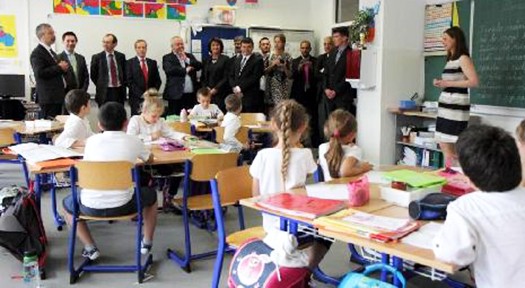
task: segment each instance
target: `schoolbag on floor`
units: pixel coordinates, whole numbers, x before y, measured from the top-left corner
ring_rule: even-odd
[[[384,269],[393,274],[393,277],[398,279],[401,284],[401,287],[406,288],[406,281],[402,273],[393,267],[389,265],[378,263],[365,267],[365,269],[362,273],[352,272],[348,273],[343,279],[338,287],[341,288],[367,288],[371,287],[378,288],[394,288],[397,286],[366,276],[374,272],[380,271]]]
[[[27,189],[22,187],[16,187],[20,190],[0,216],[0,245],[8,250],[18,259],[22,262],[24,252],[31,250],[36,251],[40,259],[45,253],[45,245],[47,241],[44,229],[36,203],[34,193],[27,192]]]
[[[232,260],[229,271],[228,284],[230,288],[300,288],[309,287],[310,271],[306,268],[300,268],[278,267],[271,261],[270,254],[273,250],[261,240],[258,239],[248,240],[248,241],[238,248]]]

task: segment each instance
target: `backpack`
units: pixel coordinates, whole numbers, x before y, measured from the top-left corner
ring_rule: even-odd
[[[228,284],[229,288],[273,288],[277,287],[282,288],[300,288],[309,287],[310,271],[306,268],[277,267],[270,257],[270,253],[274,250],[259,239],[251,239],[238,248],[232,260],[229,271]]]
[[[393,277],[398,279],[401,284],[401,287],[406,288],[406,281],[402,273],[393,267],[389,265],[378,263],[365,267],[365,270],[361,273],[351,272],[346,275],[340,283],[339,288],[366,288],[370,287],[379,288],[394,288],[397,286],[366,276],[371,273],[385,269],[389,272],[393,274]]]
[[[24,187],[13,186],[8,189],[19,191],[10,203],[6,203],[6,208],[0,216],[0,245],[7,249],[18,260],[22,261],[25,251],[35,250],[39,258],[39,264],[43,267],[46,253],[45,245],[47,241],[44,228],[36,202],[34,193],[30,192]]]

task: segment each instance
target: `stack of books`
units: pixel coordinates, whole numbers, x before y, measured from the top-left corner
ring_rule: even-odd
[[[288,193],[280,193],[267,196],[262,196],[260,200],[257,203],[258,206],[267,210],[292,216],[295,216],[308,219],[315,219],[318,217],[331,214],[347,207],[346,201],[336,200],[322,199],[308,196]]]

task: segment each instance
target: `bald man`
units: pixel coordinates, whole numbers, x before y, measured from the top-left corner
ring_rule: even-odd
[[[185,52],[184,43],[183,38],[176,36],[171,39],[171,46],[172,52],[163,56],[163,69],[166,75],[166,86],[164,90],[164,99],[168,101],[167,115],[179,114],[182,109],[191,109],[196,103],[196,97],[195,92],[198,90],[196,76],[196,72],[202,69],[202,63],[197,60],[194,55]]]

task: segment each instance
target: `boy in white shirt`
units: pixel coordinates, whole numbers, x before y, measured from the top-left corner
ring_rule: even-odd
[[[100,108],[98,116],[99,120],[99,128],[105,132],[89,137],[84,152],[84,161],[127,161],[135,163],[138,158],[146,162],[152,161],[153,156],[136,136],[128,135],[124,132],[127,122],[126,112],[122,104],[115,102],[108,102]],[[92,216],[119,216],[131,214],[136,212],[136,205],[135,194],[133,190],[113,191],[91,191],[82,190],[80,194],[79,210],[81,214]],[[157,199],[156,191],[147,187],[141,187],[141,198],[143,210],[144,226],[141,254],[147,254],[151,249],[157,214]],[[77,228],[77,235],[84,245],[82,256],[94,260],[98,258],[100,253],[85,222],[79,222]],[[68,195],[63,201],[63,205],[66,212],[66,219],[69,224],[72,220],[73,202],[72,196]]]
[[[519,153],[514,139],[506,132],[500,128],[483,125],[475,125],[469,127],[460,135],[456,145],[459,162],[465,174],[480,191],[470,193],[460,197],[448,206],[446,221],[434,240],[432,248],[437,259],[461,266],[472,265],[477,288],[500,287],[523,287],[525,280],[525,189],[519,186],[522,178],[522,170]]]
[[[225,106],[228,112],[226,113],[220,127],[224,127],[224,131],[223,140],[224,144],[231,146],[234,150],[239,152],[243,149],[249,149],[249,143],[242,143],[235,137],[241,127],[241,121],[239,116],[242,110],[242,104],[241,100],[237,95],[231,94],[225,98]]]
[[[212,97],[210,88],[205,87],[197,90],[197,99],[199,104],[195,105],[191,111],[189,115],[190,119],[199,117],[215,119],[221,120],[224,116],[223,112],[220,109],[216,104],[211,104],[211,99]]]
[[[70,114],[65,124],[63,132],[57,137],[54,144],[64,148],[72,148],[85,146],[85,140],[94,134],[86,117],[90,114],[90,107],[89,103],[90,99],[90,95],[86,92],[80,89],[76,89],[68,92],[65,98],[65,106]]]

